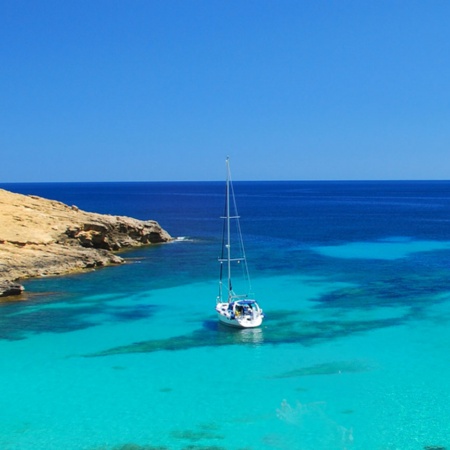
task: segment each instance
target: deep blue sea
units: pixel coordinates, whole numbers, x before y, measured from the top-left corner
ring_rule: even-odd
[[[253,290],[267,317],[260,329],[232,330],[218,325],[214,310],[217,291],[225,183],[213,182],[0,184],[0,188],[55,199],[87,211],[157,220],[172,236],[184,239],[123,253],[129,264],[68,276],[25,281],[26,299],[0,302],[0,449],[5,450],[280,450],[450,450],[450,182],[234,182]]]

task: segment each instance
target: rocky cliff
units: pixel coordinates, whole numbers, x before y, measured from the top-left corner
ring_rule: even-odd
[[[123,259],[114,253],[123,249],[149,244],[168,242],[173,238],[154,221],[143,221],[127,217],[104,215],[82,211],[75,206],[69,206],[62,203],[35,196],[25,196],[0,189],[0,296],[19,294],[23,288],[14,281],[25,278],[52,275],[60,275],[89,268],[124,263]]]

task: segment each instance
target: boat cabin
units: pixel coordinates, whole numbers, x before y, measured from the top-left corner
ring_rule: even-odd
[[[242,316],[253,316],[259,309],[259,308],[255,300],[240,300],[233,302],[229,303],[228,310],[230,314],[237,317]]]

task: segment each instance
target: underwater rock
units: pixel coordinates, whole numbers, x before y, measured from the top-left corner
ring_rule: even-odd
[[[4,283],[0,283],[0,297],[14,296],[19,295],[24,291],[24,287],[17,283],[2,282]]]

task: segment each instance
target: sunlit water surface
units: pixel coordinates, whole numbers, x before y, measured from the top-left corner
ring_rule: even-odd
[[[241,331],[220,327],[214,314],[224,189],[221,183],[145,183],[4,185],[7,189],[54,198],[86,210],[156,219],[174,236],[184,236],[184,240],[127,253],[128,264],[72,276],[28,281],[25,300],[0,302],[0,448],[11,450],[91,450],[196,449],[257,450],[273,449],[302,450],[354,449],[369,450],[450,450],[450,326],[450,182],[351,183],[235,183],[255,293],[267,316],[261,328]]]

